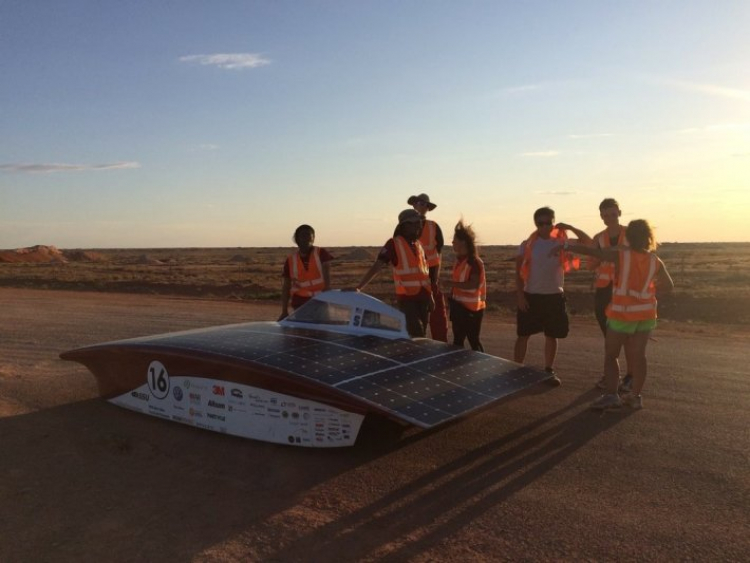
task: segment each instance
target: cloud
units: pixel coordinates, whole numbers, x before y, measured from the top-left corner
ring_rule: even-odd
[[[750,90],[734,88],[711,84],[707,84],[681,80],[677,80],[666,78],[656,78],[646,77],[646,79],[652,82],[683,91],[699,93],[715,97],[735,99],[750,102]]]
[[[192,63],[203,65],[217,66],[222,69],[236,69],[255,68],[271,64],[270,60],[257,53],[230,53],[226,54],[205,54],[184,56],[179,58],[179,62]]]
[[[520,154],[520,156],[525,157],[536,157],[547,158],[556,157],[561,153],[555,150],[546,151],[526,152]]]
[[[697,133],[716,132],[750,129],[750,123],[721,123],[704,126],[684,128],[676,131],[676,133],[683,135],[693,134]]]
[[[610,137],[614,135],[611,133],[591,133],[589,134],[569,134],[567,137],[570,139],[584,139],[595,138]]]
[[[55,163],[41,164],[18,163],[0,164],[0,171],[5,171],[23,173],[42,173],[65,172],[74,172],[98,170],[129,169],[140,168],[140,162],[120,162],[104,164],[95,164],[91,165]]]

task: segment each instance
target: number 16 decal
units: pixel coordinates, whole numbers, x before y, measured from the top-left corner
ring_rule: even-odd
[[[151,394],[158,399],[163,399],[168,395],[170,387],[169,375],[166,369],[162,363],[158,361],[152,361],[149,366],[147,377],[148,384]]]

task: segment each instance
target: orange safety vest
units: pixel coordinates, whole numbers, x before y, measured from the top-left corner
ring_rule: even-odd
[[[615,281],[616,270],[614,262],[604,262],[594,259],[591,263],[595,270],[595,287],[600,288],[606,287]],[[597,234],[594,239],[598,244],[599,248],[611,248],[609,233],[605,230]],[[617,243],[618,246],[627,245],[625,234],[627,228],[621,225]]]
[[[476,258],[475,265],[479,270],[479,286],[475,289],[471,290],[452,287],[452,299],[458,302],[471,311],[478,311],[486,308],[486,278],[484,265],[481,259]],[[454,266],[452,277],[453,282],[465,282],[469,280],[472,266],[465,257],[458,260]]]
[[[415,252],[403,236],[395,236],[393,240],[397,258],[397,264],[393,269],[393,278],[397,295],[406,296],[418,295],[423,288],[430,292],[431,286],[429,275],[429,270],[421,244],[417,241],[414,245]]]
[[[538,231],[534,231],[526,241],[523,259],[520,268],[520,275],[522,280],[527,281],[529,277],[532,257],[532,249],[534,244],[539,237]],[[578,269],[580,265],[580,259],[567,252],[560,252],[559,257],[561,266],[566,273],[573,269]],[[567,240],[567,236],[564,230],[553,228],[550,237],[557,240],[561,245]]]
[[[656,319],[657,315],[657,306],[655,282],[655,278],[659,268],[659,261],[655,254],[648,252],[637,252],[630,250],[624,250],[619,252],[619,271],[613,293],[612,299],[606,311],[607,317],[624,321],[636,321]]]
[[[288,257],[290,278],[292,283],[291,294],[303,297],[311,297],[321,292],[325,289],[325,283],[323,275],[323,269],[320,257],[320,251],[318,247],[313,247],[308,266],[306,269],[303,263],[299,251]]]
[[[419,241],[423,248],[428,266],[431,267],[436,266],[440,264],[440,255],[437,250],[437,225],[434,221],[424,219],[422,233],[419,239]]]

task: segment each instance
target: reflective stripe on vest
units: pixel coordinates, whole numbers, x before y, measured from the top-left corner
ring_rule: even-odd
[[[414,251],[411,245],[401,236],[396,236],[393,239],[397,257],[397,263],[393,270],[393,278],[397,295],[418,295],[423,287],[429,291],[431,286],[429,275],[429,271],[423,250],[419,242],[414,242]]]
[[[625,321],[635,321],[655,319],[657,310],[656,290],[654,281],[660,265],[655,254],[636,252],[629,250],[620,251],[619,265],[620,269],[613,293],[612,300],[607,309],[607,317]]]
[[[534,231],[528,238],[525,245],[523,259],[520,268],[520,275],[522,280],[528,281],[530,273],[533,245],[539,237],[538,231]],[[559,254],[559,260],[564,272],[568,272],[572,269],[578,269],[580,265],[580,259],[574,256],[570,253],[561,251]],[[567,236],[564,230],[555,228],[551,231],[550,238],[556,239],[562,244],[567,240]]]
[[[304,266],[299,251],[289,257],[290,265],[289,271],[292,285],[291,290],[292,295],[296,295],[304,297],[311,297],[324,290],[325,286],[322,263],[320,259],[320,252],[317,247],[313,247],[308,266],[306,269]]]
[[[475,264],[479,271],[479,285],[476,289],[470,290],[452,287],[452,300],[459,302],[470,311],[478,311],[486,307],[486,277],[483,262],[477,257]],[[460,259],[454,266],[452,277],[453,282],[465,282],[469,280],[472,268],[467,259]]]
[[[429,220],[425,220],[423,224],[422,234],[421,235],[419,241],[423,248],[426,260],[429,267],[440,265],[440,255],[437,250],[437,224],[433,221]]]
[[[595,287],[606,287],[615,281],[616,271],[614,262],[601,262],[596,266],[595,277]],[[599,248],[611,248],[610,238],[606,229],[594,237],[598,242]],[[621,225],[618,237],[617,245],[628,245],[625,236],[626,228]]]

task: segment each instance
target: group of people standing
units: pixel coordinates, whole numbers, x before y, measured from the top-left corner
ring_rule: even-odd
[[[545,369],[550,373],[549,384],[560,385],[561,381],[554,368],[559,339],[568,337],[569,325],[564,289],[564,273],[580,266],[579,254],[589,256],[588,265],[594,272],[596,318],[605,337],[604,375],[597,385],[607,392],[591,405],[596,409],[618,408],[624,405],[642,409],[641,391],[646,377],[646,344],[656,324],[656,287],[670,291],[674,285],[663,263],[654,252],[656,246],[652,229],[646,220],[632,220],[627,227],[620,224],[621,211],[616,200],[609,198],[601,202],[599,209],[606,228],[592,238],[576,227],[555,221],[555,212],[549,207],[538,208],[533,215],[535,230],[520,245],[516,256],[517,336],[514,348],[514,361],[524,363],[530,336],[543,332]],[[425,337],[429,325],[431,338],[447,342],[449,318],[452,326],[453,345],[462,346],[467,339],[472,350],[483,351],[480,335],[487,294],[485,266],[477,251],[475,231],[461,219],[454,228],[452,245],[456,258],[450,279],[441,279],[440,274],[444,237],[439,225],[426,217],[436,206],[426,193],[408,197],[409,208],[401,212],[393,235],[383,246],[374,262],[353,290],[360,291],[384,268],[391,264],[398,308],[405,314],[408,334],[413,337]],[[297,308],[317,293],[330,288],[330,253],[314,245],[315,231],[308,225],[300,225],[293,235],[299,250],[289,256],[284,264],[281,319],[287,315],[289,306]],[[618,359],[624,347],[628,370],[621,381]],[[440,288],[449,290],[447,300]]]
[[[413,337],[426,337],[428,325],[432,339],[448,342],[448,317],[452,323],[453,343],[461,347],[467,339],[473,350],[484,351],[479,337],[486,300],[486,279],[484,265],[477,252],[476,236],[471,226],[460,221],[454,228],[452,244],[457,259],[450,280],[440,280],[440,273],[443,247],[445,243],[443,232],[437,223],[427,218],[427,213],[437,207],[426,193],[409,197],[407,203],[412,207],[401,212],[392,238],[388,239],[381,249],[375,261],[353,290],[360,291],[383,269],[391,264],[398,308],[405,314],[408,334]],[[295,231],[294,240],[299,249],[286,259],[283,270],[282,305],[281,320],[288,315],[290,306],[295,309],[319,292],[330,288],[330,262],[333,257],[325,249],[314,246],[315,231],[310,225],[301,225]],[[450,288],[447,300],[440,287]]]

